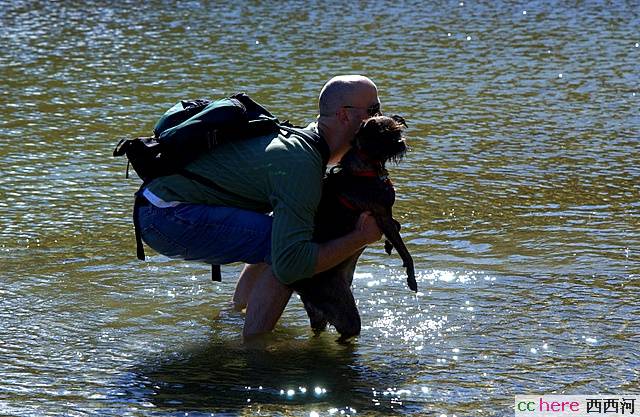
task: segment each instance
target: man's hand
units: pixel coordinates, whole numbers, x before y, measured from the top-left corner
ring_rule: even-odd
[[[381,239],[382,233],[373,215],[369,212],[363,212],[360,216],[356,224],[355,230],[360,234],[363,241],[365,245],[370,244],[376,242]]]
[[[315,270],[315,273],[323,272],[337,265],[367,245],[377,241],[381,238],[382,233],[374,217],[368,211],[361,214],[353,231],[342,237],[327,242],[321,243]]]

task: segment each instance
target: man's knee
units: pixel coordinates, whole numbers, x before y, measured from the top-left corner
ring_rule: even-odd
[[[251,291],[260,275],[264,273],[267,268],[270,266],[264,262],[259,264],[246,264],[241,273],[240,274],[232,300],[234,310],[241,311],[246,308]]]
[[[275,276],[271,268],[267,267],[258,277],[249,295],[247,311],[243,333],[244,338],[273,330],[277,322],[284,310],[293,291],[287,286],[281,283]]]

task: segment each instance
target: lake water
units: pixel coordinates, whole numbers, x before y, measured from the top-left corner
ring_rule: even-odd
[[[0,58],[2,110],[0,124],[0,414],[23,416],[69,415],[158,416],[250,415],[309,416],[344,415],[511,416],[515,394],[640,394],[640,5],[637,1],[429,2],[250,1],[233,5],[214,1],[84,2],[4,1],[0,1]],[[264,350],[241,345],[242,316],[228,309],[240,265],[223,267],[223,283],[211,283],[208,266],[171,260],[152,253],[146,262],[137,261],[129,211],[138,179],[124,179],[125,162],[110,156],[118,137],[148,134],[160,113],[182,98],[221,97],[244,90],[282,118],[302,123],[314,120],[318,91],[332,75],[364,73],[377,82],[384,111],[406,116],[411,151],[401,164],[389,168],[399,196],[394,210],[416,264],[420,294],[409,292],[398,255],[386,256],[380,243],[367,249],[358,266],[353,286],[363,320],[363,334],[349,345],[337,344],[335,330],[314,338],[299,300],[293,298]]]

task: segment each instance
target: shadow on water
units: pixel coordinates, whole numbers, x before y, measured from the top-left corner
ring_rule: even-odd
[[[373,392],[397,385],[401,378],[391,369],[382,364],[381,369],[374,369],[360,361],[355,344],[337,344],[328,334],[306,340],[268,342],[266,346],[248,347],[236,342],[217,340],[159,358],[149,360],[132,371],[134,381],[130,386],[144,388],[136,393],[130,391],[132,402],[142,402],[160,412],[211,412],[237,415],[252,408],[254,412],[291,406],[295,409],[344,410],[346,415],[356,411],[360,414],[369,412],[389,414],[402,411],[403,406],[393,398],[374,398]]]

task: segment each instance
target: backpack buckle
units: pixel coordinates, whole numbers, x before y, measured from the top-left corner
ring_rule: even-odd
[[[207,145],[209,150],[213,149],[218,143],[218,139],[217,135],[218,129],[214,129],[207,132]]]

